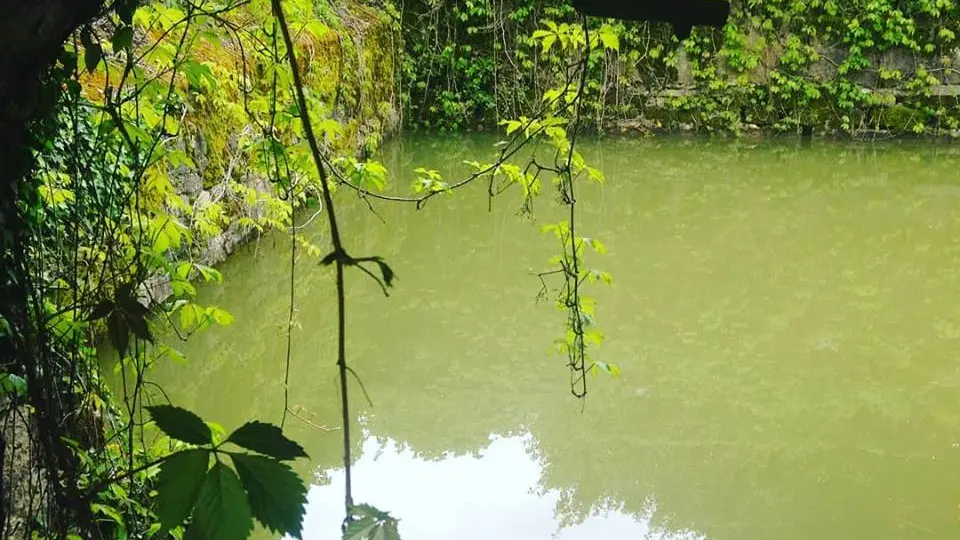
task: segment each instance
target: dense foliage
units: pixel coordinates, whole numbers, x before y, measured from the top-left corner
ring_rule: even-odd
[[[302,480],[283,462],[307,455],[281,432],[289,410],[285,395],[280,427],[253,420],[231,433],[175,405],[150,379],[151,365],[183,358],[170,344],[214,325],[232,324],[234,317],[220,308],[196,304],[196,281],[218,282],[224,278],[210,266],[210,248],[232,231],[237,240],[267,232],[288,236],[292,246],[289,333],[296,305],[295,258],[309,255],[336,268],[340,386],[346,477],[344,534],[346,538],[397,537],[396,520],[380,510],[352,502],[348,376],[358,376],[347,364],[344,284],[345,270],[360,270],[388,291],[394,271],[380,256],[352,256],[348,236],[338,228],[333,195],[339,185],[360,197],[417,204],[476,181],[488,181],[490,197],[518,185],[527,212],[548,179],[569,218],[544,228],[558,238],[560,253],[541,276],[546,296],[550,276],[558,277],[557,304],[566,314],[565,332],[555,348],[567,354],[573,395],[586,396],[588,372],[617,368],[589,358],[588,345],[603,338],[593,327],[594,303],[581,293],[587,284],[610,277],[585,265],[584,248],[604,251],[599,240],[577,236],[575,184],[580,176],[602,182],[602,173],[588,166],[575,148],[591,57],[618,48],[610,25],[552,23],[531,35],[557,66],[555,85],[530,104],[530,114],[503,121],[508,138],[465,179],[447,182],[439,170],[416,168],[410,197],[386,195],[386,170],[376,161],[355,157],[375,148],[392,104],[381,83],[393,74],[386,41],[374,42],[372,59],[364,49],[347,47],[358,25],[391,24],[357,5],[352,10],[371,19],[349,19],[330,5],[303,0],[117,4],[105,17],[80,27],[67,41],[46,85],[60,91],[55,113],[36,129],[35,167],[22,182],[15,217],[4,225],[5,290],[16,294],[2,312],[4,346],[10,351],[2,366],[4,417],[19,416],[27,427],[27,447],[39,447],[38,457],[25,466],[42,474],[8,490],[26,489],[30,502],[2,523],[5,534],[36,537],[118,538],[165,535],[174,537],[244,539],[256,521],[274,533],[299,534],[306,492]],[[304,206],[327,215],[332,251],[321,259],[322,250],[299,235],[295,209]],[[103,366],[113,368],[121,383],[115,396],[100,377]],[[347,54],[358,54],[357,67],[348,74]]]
[[[620,43],[619,51],[596,51],[591,58],[592,72],[587,84],[587,108],[597,130],[638,129],[645,132],[685,130],[739,134],[753,129],[788,133],[803,130],[854,135],[889,134],[956,134],[960,126],[960,70],[960,9],[954,0],[734,0],[730,20],[723,29],[695,28],[691,37],[679,42],[666,23],[610,22]],[[569,23],[575,15],[567,2],[466,0],[449,3],[430,0],[406,2],[403,19],[407,53],[402,82],[408,121],[413,126],[447,130],[489,128],[499,120],[521,114],[549,82],[559,67],[531,37],[544,18]]]
[[[0,368],[4,424],[3,449],[5,471],[2,530],[5,537],[99,538],[186,534],[204,538],[243,538],[252,528],[252,519],[277,532],[297,534],[305,496],[303,481],[280,461],[307,456],[274,427],[254,422],[221,439],[223,429],[167,404],[166,392],[149,382],[154,363],[183,360],[172,344],[210,326],[231,324],[233,317],[222,309],[195,303],[197,281],[220,282],[221,274],[206,264],[212,245],[231,233],[236,240],[270,231],[287,234],[308,255],[320,250],[296,234],[295,207],[315,205],[321,190],[299,120],[307,112],[317,115],[331,160],[361,144],[376,145],[377,138],[352,141],[377,131],[331,117],[348,107],[369,123],[379,118],[354,92],[376,77],[376,70],[345,71],[348,48],[335,28],[344,24],[337,14],[307,1],[284,2],[299,47],[309,51],[333,44],[342,61],[326,61],[305,79],[313,91],[305,106],[294,105],[291,71],[270,2],[118,3],[108,16],[78,29],[68,40],[45,85],[60,91],[54,115],[35,127],[34,169],[20,184],[15,215],[5,215],[3,244],[5,301],[0,321],[5,355]],[[100,374],[104,366],[120,381],[119,395],[112,394]],[[258,454],[221,449],[226,442]],[[340,80],[328,75],[339,68]]]
[[[346,489],[344,531],[346,538],[396,537],[397,521],[386,512],[352,501],[348,378],[358,376],[347,364],[344,282],[347,271],[373,279],[388,293],[395,270],[377,254],[352,254],[349,233],[337,227],[334,196],[358,196],[373,203],[423,204],[473,182],[485,182],[490,199],[509,189],[520,192],[521,211],[532,212],[535,200],[550,189],[565,218],[542,228],[557,241],[557,254],[538,278],[565,318],[554,349],[565,357],[573,395],[584,397],[590,372],[618,373],[618,367],[590,357],[590,346],[603,340],[586,287],[612,278],[587,264],[587,250],[603,254],[604,244],[578,230],[577,182],[605,180],[575,149],[582,129],[696,130],[737,134],[747,130],[956,134],[960,109],[954,92],[960,13],[953,0],[866,1],[748,0],[734,4],[734,17],[721,31],[698,29],[680,43],[666,25],[581,19],[565,1],[424,0],[377,9],[307,0],[205,0],[201,2],[117,2],[103,17],[75,29],[44,83],[58,105],[33,128],[35,168],[20,184],[16,212],[3,222],[4,292],[10,298],[0,314],[2,415],[28,427],[34,457],[25,481],[32,501],[5,516],[3,531],[43,537],[123,538],[138,537],[245,538],[256,521],[271,531],[298,534],[306,489],[285,462],[307,454],[281,432],[289,407],[284,401],[280,427],[253,420],[231,433],[176,406],[150,380],[150,366],[182,358],[162,334],[186,339],[199,330],[234,322],[229,312],[196,303],[196,284],[224,279],[211,265],[230,251],[226,245],[271,232],[292,245],[288,331],[296,322],[295,258],[308,257],[335,267]],[[451,178],[427,165],[411,170],[409,194],[397,194],[384,167],[368,157],[395,122],[397,87],[408,126],[445,130],[502,129],[505,139],[464,178]],[[329,248],[313,245],[299,234],[298,207],[328,218]],[[102,381],[101,367],[113,368],[121,382],[117,396]]]

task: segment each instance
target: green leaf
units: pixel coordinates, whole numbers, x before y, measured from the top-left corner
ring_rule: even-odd
[[[102,46],[98,43],[93,43],[84,50],[84,61],[87,71],[91,73],[95,71],[103,55]]]
[[[506,135],[510,135],[516,131],[522,126],[522,122],[518,120],[511,120],[503,122],[506,126]]]
[[[96,305],[87,320],[88,322],[95,321],[103,318],[109,315],[114,309],[114,302],[106,300]]]
[[[252,421],[245,424],[231,434],[227,441],[244,448],[282,460],[291,460],[301,457],[308,457],[303,448],[297,443],[284,436],[280,428],[271,424],[256,421]]]
[[[121,21],[128,25],[128,26],[132,24],[133,14],[139,4],[139,0],[117,0],[114,5],[114,7]]]
[[[209,463],[209,451],[202,449],[193,449],[179,452],[169,457],[160,467],[157,489],[157,515],[160,519],[163,530],[167,531],[182,524],[189,515],[197,499],[200,487],[204,480]]]
[[[196,289],[192,284],[185,280],[179,279],[170,280],[170,285],[172,292],[175,297],[185,297],[183,296],[195,297],[197,293]]]
[[[113,507],[101,504],[91,504],[91,510],[95,513],[100,513],[107,517],[119,525],[123,525],[124,521],[123,516]]]
[[[193,515],[193,522],[187,531],[185,538],[198,538],[206,540],[246,540],[253,527],[253,520],[250,508],[243,487],[236,473],[218,460],[208,472],[200,488]]]
[[[557,36],[554,34],[549,34],[543,38],[542,42],[543,51],[545,54],[548,53],[552,46],[557,40]]]
[[[217,85],[217,81],[209,65],[190,59],[183,61],[180,67],[182,71],[191,85],[198,88],[205,88],[216,89]]]
[[[306,22],[305,28],[312,34],[315,39],[320,39],[328,33],[330,29],[329,27],[318,20],[314,19],[307,23]]]
[[[96,68],[102,58],[103,51],[101,45],[93,41],[93,34],[90,26],[85,26],[80,34],[80,40],[84,50],[84,62],[87,70],[92,73]]]
[[[227,326],[233,323],[235,319],[233,315],[227,311],[223,309],[215,307],[210,308],[210,315],[216,323],[221,326]]]
[[[115,52],[122,50],[128,50],[131,48],[133,39],[133,29],[129,26],[121,26],[116,29],[111,41]]]
[[[590,245],[597,253],[602,255],[606,253],[606,247],[600,240],[594,239],[589,239],[588,241]]]
[[[2,373],[0,376],[0,391],[6,394],[12,394],[18,396],[22,396],[26,395],[27,385],[26,381],[22,377],[8,373]]]
[[[234,465],[247,493],[247,498],[255,518],[266,528],[278,534],[283,533],[299,538],[301,531],[307,490],[299,476],[287,465],[269,457],[241,454],[231,454]]]
[[[161,405],[147,407],[153,420],[162,431],[172,438],[188,443],[198,445],[212,443],[212,436],[209,428],[199,416],[185,409],[167,405]]]
[[[595,366],[608,374],[614,377],[620,376],[621,372],[619,367],[615,364],[610,364],[603,362],[598,361],[594,363]]]
[[[599,37],[601,42],[606,49],[617,51],[619,50],[619,39],[615,29],[609,25],[604,25],[599,32]]]
[[[397,528],[398,520],[372,506],[366,504],[352,506],[351,512],[351,518],[343,534],[343,540],[401,540]]]
[[[196,305],[192,303],[186,303],[180,306],[179,315],[179,320],[181,329],[186,330],[190,329],[199,323],[199,318],[200,308]]]
[[[208,266],[200,264],[193,264],[193,267],[198,270],[198,271],[204,279],[205,281],[218,283],[222,283],[223,278],[221,273],[217,270]]]

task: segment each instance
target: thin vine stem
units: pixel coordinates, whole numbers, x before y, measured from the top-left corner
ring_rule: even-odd
[[[351,462],[349,397],[348,392],[345,336],[346,328],[346,311],[344,273],[344,263],[345,255],[332,199],[330,183],[320,148],[312,126],[304,90],[303,82],[297,61],[293,42],[283,9],[281,0],[271,0],[272,7],[283,37],[293,78],[295,94],[300,112],[301,121],[321,183],[322,195],[327,212],[332,244],[335,252],[338,329],[337,364],[339,370],[343,437],[343,455],[345,475],[345,512],[344,527],[348,521],[353,508]]]

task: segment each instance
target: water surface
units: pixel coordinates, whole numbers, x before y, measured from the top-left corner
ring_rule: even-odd
[[[394,513],[406,540],[458,539],[641,538],[727,540],[948,539],[960,533],[960,148],[917,144],[767,143],[616,139],[585,143],[584,154],[607,175],[607,186],[580,191],[581,232],[604,240],[609,252],[589,262],[612,273],[615,285],[590,290],[598,300],[598,323],[608,339],[594,351],[598,359],[620,364],[621,378],[596,377],[584,404],[570,397],[564,358],[548,354],[552,339],[562,335],[562,314],[549,302],[535,302],[539,281],[533,276],[555,252],[554,240],[538,232],[538,225],[556,217],[547,195],[531,219],[517,215],[518,193],[508,193],[488,207],[484,185],[434,200],[418,213],[412,206],[377,204],[378,217],[347,192],[339,192],[341,223],[353,254],[386,256],[399,276],[390,299],[360,274],[349,274],[349,360],[365,383],[372,407],[352,382],[356,498]],[[223,266],[226,285],[201,289],[201,299],[232,311],[238,321],[179,346],[192,360],[186,365],[160,365],[154,375],[174,401],[232,429],[251,417],[277,422],[282,412],[290,247],[279,235],[250,245]],[[302,412],[287,427],[313,458],[296,466],[311,482],[304,538],[336,538],[342,510],[341,433],[317,428],[339,425],[335,362],[335,302],[330,269],[303,257],[296,266],[297,309],[291,370],[291,404]],[[452,177],[467,170],[461,161],[489,155],[491,139],[409,138],[389,144],[382,158],[404,188],[414,167],[428,164]],[[321,243],[326,233],[319,219],[306,233]]]

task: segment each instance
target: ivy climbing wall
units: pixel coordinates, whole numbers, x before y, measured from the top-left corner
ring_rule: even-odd
[[[806,131],[857,136],[960,135],[960,11],[955,0],[733,0],[731,17],[723,29],[696,28],[690,38],[678,42],[667,23],[615,22],[619,49],[593,52],[588,92],[596,129],[640,132],[689,131],[729,134]],[[403,17],[407,52],[402,81],[408,121],[415,126],[436,129],[483,129],[530,109],[537,91],[561,70],[544,52],[544,43],[530,39],[534,31],[578,17],[567,1],[535,2],[531,0],[466,0],[441,4],[432,0],[406,2]]]

